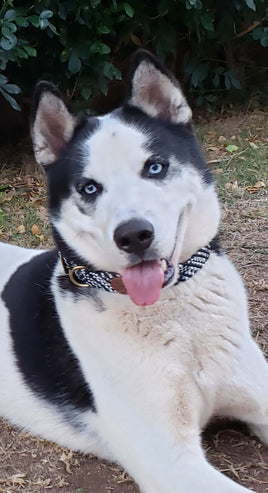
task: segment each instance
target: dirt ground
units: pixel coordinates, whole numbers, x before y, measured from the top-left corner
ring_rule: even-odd
[[[3,421],[0,421],[0,492],[7,493],[16,492],[33,493],[46,491],[68,493],[138,493],[138,488],[127,474],[115,465],[106,463],[92,456],[84,456],[78,453],[74,453],[26,433],[22,433]],[[250,197],[246,194],[241,193],[223,206],[222,242],[225,249],[238,268],[245,282],[248,292],[252,333],[264,351],[268,356],[268,312],[267,293],[268,287],[267,264],[268,237],[267,218],[267,200],[264,192]],[[204,448],[211,463],[228,476],[258,493],[268,492],[268,448],[263,446],[255,436],[251,435],[246,427],[240,423],[217,419],[203,433]],[[214,131],[232,135],[239,126],[248,124],[244,117],[233,117],[215,122]],[[210,161],[217,161],[216,157]]]

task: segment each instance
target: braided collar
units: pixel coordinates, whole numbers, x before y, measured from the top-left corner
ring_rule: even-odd
[[[103,289],[108,292],[113,293],[127,294],[127,293],[120,274],[114,272],[102,271],[92,271],[88,268],[86,266],[78,265],[73,261],[67,258],[60,253],[59,253],[65,273],[67,274],[74,285],[81,287],[86,287],[99,289]],[[211,251],[213,250],[211,244],[208,245],[200,249],[186,261],[182,263],[179,263],[179,275],[175,284],[186,281],[195,275],[202,268],[209,258]]]

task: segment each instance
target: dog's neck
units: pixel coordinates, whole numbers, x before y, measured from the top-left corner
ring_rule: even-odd
[[[82,262],[77,261],[76,259],[71,257],[63,251],[59,251],[59,253],[65,273],[69,276],[71,282],[78,287],[85,287],[99,289],[103,289],[108,292],[114,293],[127,294],[121,275],[115,272],[101,271],[94,270],[93,266],[86,265]],[[187,260],[179,264],[179,274],[177,279],[173,285],[176,285],[181,282],[184,282],[193,277],[206,263],[210,256],[211,252],[220,253],[220,247],[217,239],[215,238],[206,246],[200,249]]]

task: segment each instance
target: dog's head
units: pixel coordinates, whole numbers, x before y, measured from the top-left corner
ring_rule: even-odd
[[[133,59],[129,81],[129,95],[125,104],[107,115],[80,120],[69,109],[53,85],[41,81],[37,87],[33,105],[32,136],[36,160],[46,169],[50,197],[49,202],[51,220],[57,241],[67,246],[78,257],[98,270],[116,271],[123,276],[123,281],[130,296],[136,304],[152,304],[158,299],[164,280],[164,271],[173,266],[176,271],[179,262],[187,259],[201,247],[207,245],[217,232],[220,212],[211,174],[199,149],[191,123],[191,112],[178,83],[152,55],[140,50]]]

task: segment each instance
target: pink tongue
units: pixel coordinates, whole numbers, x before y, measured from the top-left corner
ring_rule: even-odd
[[[154,261],[144,261],[132,267],[126,269],[122,277],[122,279],[128,294],[134,303],[138,305],[152,305],[158,300],[164,280],[164,273],[159,259]]]

